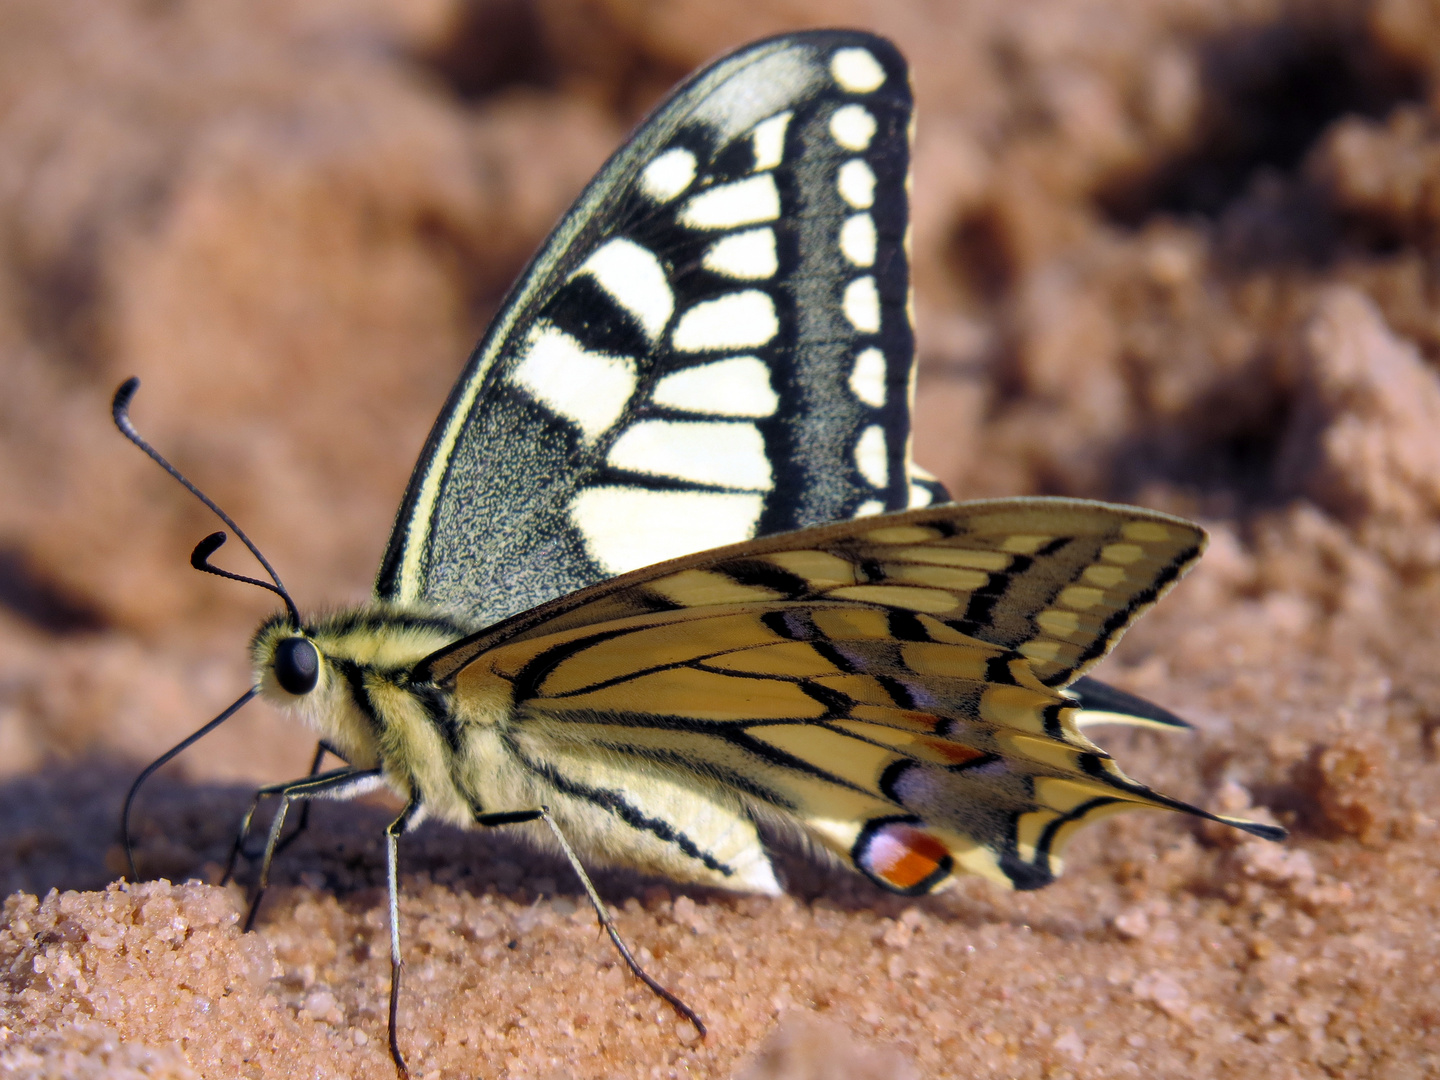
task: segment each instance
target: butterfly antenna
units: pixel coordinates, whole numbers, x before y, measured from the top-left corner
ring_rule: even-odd
[[[191,564],[195,569],[223,578],[253,585],[275,593],[285,604],[292,626],[300,629],[301,621],[297,607],[274,569],[258,548],[228,514],[186,477],[137,432],[129,418],[129,407],[140,384],[139,378],[133,377],[123,382],[116,392],[112,404],[112,416],[117,427],[124,436],[136,445],[223,521],[245,545],[269,575],[273,583],[227,571],[212,565],[208,560],[227,540],[225,532],[216,532],[204,538],[191,553]]]

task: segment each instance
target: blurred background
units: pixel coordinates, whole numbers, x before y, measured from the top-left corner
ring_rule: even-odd
[[[724,51],[766,34],[821,25],[861,26],[891,36],[911,60],[919,114],[914,163],[914,265],[920,356],[915,455],[961,498],[1046,492],[1133,501],[1204,519],[1217,536],[1204,570],[1129,640],[1110,677],[1205,721],[1225,712],[1243,733],[1231,750],[1293,814],[1349,836],[1403,826],[1410,772],[1385,773],[1392,759],[1431,760],[1440,696],[1430,665],[1440,543],[1440,211],[1440,4],[1429,0],[403,0],[12,0],[0,7],[0,830],[4,889],[102,884],[114,871],[113,814],[124,777],[228,703],[248,684],[244,644],[270,598],[190,571],[189,549],[218,523],[111,428],[108,400],[122,378],[140,375],[136,425],[252,533],[304,609],[347,604],[367,595],[405,480],[437,408],[505,288],[593,171],[673,82]],[[223,782],[285,779],[304,770],[310,740],[257,705],[186,757],[188,776]],[[1303,682],[1340,686],[1324,740],[1309,705],[1282,703]],[[1352,731],[1344,717],[1381,706],[1400,733]],[[218,561],[253,573],[235,544]]]

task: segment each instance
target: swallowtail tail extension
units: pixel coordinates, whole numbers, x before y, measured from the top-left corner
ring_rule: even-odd
[[[286,610],[262,624],[251,643],[256,685],[202,733],[258,694],[299,716],[322,740],[311,776],[258,793],[278,797],[250,922],[291,803],[388,787],[406,802],[387,834],[392,956],[390,1053],[405,1074],[395,1021],[400,982],[396,857],[401,836],[426,816],[464,827],[511,825],[569,858],[630,969],[703,1031],[699,1018],[631,959],[582,866],[609,862],[702,885],[767,894],[781,890],[762,839],[769,829],[797,832],[888,891],[924,895],[970,873],[1022,890],[1052,881],[1065,844],[1083,824],[1131,807],[1215,816],[1132,781],[1081,729],[1097,720],[1183,727],[1170,713],[1085,677],[1131,623],[1199,558],[1205,534],[1189,522],[1143,509],[1070,499],[1022,498],[957,504],[909,459],[914,350],[907,249],[910,92],[904,59],[881,37],[827,30],[763,40],[722,59],[682,84],[608,161],[532,261],[469,361],[426,442],[401,505],[369,605],[341,614],[304,618],[262,558]],[[133,380],[116,395],[116,423],[163,465],[127,420]],[[208,562],[224,533],[203,540],[191,562],[225,576]],[[1278,828],[1220,817],[1252,834],[1280,839]],[[325,752],[345,765],[318,772]]]

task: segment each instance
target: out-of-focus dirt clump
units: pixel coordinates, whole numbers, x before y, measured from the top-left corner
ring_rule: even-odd
[[[306,608],[364,596],[412,461],[467,351],[524,259],[630,125],[679,77],[723,50],[768,33],[819,25],[861,25],[890,35],[912,60],[918,105],[912,228],[920,352],[915,452],[960,497],[1055,492],[1133,501],[1202,519],[1213,538],[1201,567],[1134,630],[1099,675],[1186,715],[1195,734],[1098,733],[1131,775],[1182,797],[1289,826],[1283,847],[1166,817],[1121,817],[1081,836],[1057,885],[1011,896],[976,881],[912,904],[794,855],[781,900],[734,898],[603,872],[599,881],[643,962],[703,1012],[713,1032],[702,1042],[619,967],[564,865],[492,837],[425,828],[404,849],[401,915],[407,963],[400,1032],[418,1076],[993,1077],[1422,1077],[1440,1074],[1440,668],[1440,9],[1426,0],[974,0],[970,3],[662,0],[179,0],[13,0],[0,14],[0,854],[0,1075],[32,1076],[384,1076],[387,960],[380,833],[393,807],[321,806],[307,835],[284,852],[256,934],[239,933],[237,887],[108,884],[126,867],[113,825],[130,776],[248,685],[243,644],[266,596],[188,571],[185,556],[214,521],[109,427],[108,398],[123,377],[141,375],[136,423],[251,532]],[[156,779],[135,808],[136,857],[146,873],[218,881],[249,788],[304,771],[307,737],[255,705]]]

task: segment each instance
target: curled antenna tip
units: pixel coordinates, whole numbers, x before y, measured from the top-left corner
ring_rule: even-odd
[[[112,401],[112,415],[116,424],[124,431],[129,425],[128,410],[131,402],[140,385],[139,377],[131,377],[123,382],[117,389]]]
[[[139,378],[131,377],[118,388],[112,401],[112,416],[117,427],[123,435],[138,447],[225,523],[246,546],[269,575],[273,584],[210,566],[207,559],[226,541],[226,534],[222,532],[212,534],[201,541],[192,554],[191,563],[194,568],[225,578],[258,586],[276,594],[284,601],[291,622],[298,630],[301,621],[297,608],[271,565],[251,540],[226,513],[167,460],[136,431],[128,416],[129,405],[139,385]]]
[[[227,534],[221,530],[204,537],[191,552],[190,564],[195,569],[219,577],[260,587],[281,597],[285,604],[292,624],[298,631],[302,625],[300,616],[292,600],[279,584],[277,578],[275,584],[222,569],[211,564],[208,559],[227,542]]]
[[[228,537],[224,531],[218,531],[208,535],[199,542],[192,552],[190,561],[193,568],[208,572],[212,569],[208,565],[208,558],[227,542]]]

